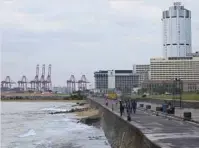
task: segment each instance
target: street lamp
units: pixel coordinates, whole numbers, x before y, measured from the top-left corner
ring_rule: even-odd
[[[182,98],[183,84],[182,80],[179,78],[175,78],[173,82],[173,99],[179,99],[180,101],[180,107],[182,107]]]

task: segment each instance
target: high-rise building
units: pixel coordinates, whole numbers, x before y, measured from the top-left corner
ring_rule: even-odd
[[[133,71],[131,70],[108,70],[106,71],[102,70],[94,73],[95,81],[95,89],[99,90],[103,92],[107,92],[108,89],[115,89],[122,92],[123,93],[131,93],[133,89],[133,88],[138,87],[139,79],[139,75],[137,74],[133,74]]]
[[[191,11],[188,10],[183,7],[180,2],[175,2],[173,6],[169,7],[169,10],[163,11],[162,19],[163,25],[163,54],[165,58],[170,57],[186,57],[188,53],[192,53],[192,49],[191,28]]]

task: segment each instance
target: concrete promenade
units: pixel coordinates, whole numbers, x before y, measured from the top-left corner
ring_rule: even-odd
[[[173,119],[169,119],[162,116],[157,116],[153,115],[148,112],[137,110],[137,113],[131,115],[132,121],[131,120],[132,125],[133,125],[140,129],[141,131],[147,138],[163,148],[199,148],[199,125],[194,125],[190,123]],[[99,103],[105,107],[105,100],[102,98],[91,98],[94,100]],[[114,104],[114,112],[119,115],[119,104],[118,107],[117,108]],[[110,100],[109,103],[108,107],[111,111],[112,106]],[[124,115],[122,119],[127,120],[126,115]]]
[[[175,110],[175,116],[182,117],[183,117],[183,113],[186,112],[191,112],[192,114],[192,119],[198,122],[199,122],[199,109],[187,108],[182,108],[176,107]],[[138,107],[139,105],[140,104],[144,104],[144,106],[149,105],[151,105],[151,110],[154,110],[155,112],[156,108],[157,107],[161,107],[162,105],[163,104],[158,104],[147,102],[138,102]]]

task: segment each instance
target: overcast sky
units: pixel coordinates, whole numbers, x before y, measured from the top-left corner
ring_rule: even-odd
[[[52,80],[54,85],[65,85],[71,74],[75,75],[76,79],[80,79],[81,75],[85,74],[90,81],[93,82],[93,72],[97,70],[105,69],[132,69],[132,64],[148,64],[150,57],[158,57],[162,56],[162,26],[161,17],[162,11],[173,5],[174,0],[0,0],[0,5],[1,61],[1,79],[4,79],[7,75],[11,76],[12,80],[17,81],[25,74],[29,80],[34,79],[36,64],[40,64],[40,68],[44,64],[52,64]],[[192,37],[193,51],[199,50],[199,8],[199,0],[183,0],[182,2],[186,8],[192,10]]]

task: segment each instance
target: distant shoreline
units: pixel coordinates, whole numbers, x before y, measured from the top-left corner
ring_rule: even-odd
[[[73,103],[79,102],[84,100],[65,100],[61,99],[63,100],[59,99],[33,99],[35,100],[31,99],[18,99],[16,100],[12,99],[14,100],[4,99],[2,100],[1,98],[1,102],[75,102]]]
[[[8,96],[1,95],[1,101],[13,101],[17,102],[28,101],[33,101],[31,102],[38,101],[60,101],[58,102],[63,101],[63,102],[66,101],[74,101],[78,100],[81,101],[82,99],[75,98],[71,98],[71,96],[56,96],[52,95],[40,96],[42,95],[32,96],[29,95],[25,96],[26,95],[22,96],[13,96],[15,95],[11,96],[7,95]]]

